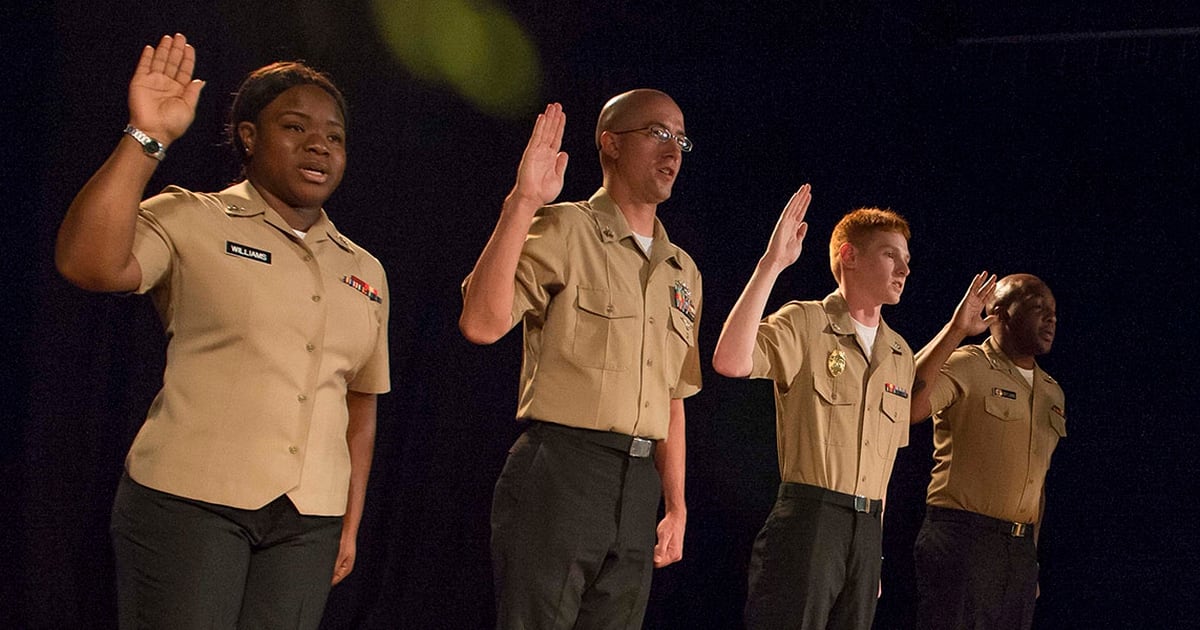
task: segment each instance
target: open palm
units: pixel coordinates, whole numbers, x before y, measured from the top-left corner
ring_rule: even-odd
[[[183,135],[194,119],[196,107],[203,82],[191,79],[195,64],[195,52],[181,33],[174,36],[164,36],[156,47],[146,46],[143,50],[133,77],[130,83],[128,102],[130,113],[130,123],[166,145]]]

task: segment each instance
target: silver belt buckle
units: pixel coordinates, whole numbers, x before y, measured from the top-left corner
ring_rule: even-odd
[[[652,451],[653,441],[644,438],[634,437],[633,438],[628,451],[628,455],[635,458],[642,458],[649,457]]]
[[[1010,524],[1010,532],[1009,532],[1012,537],[1025,537],[1029,526],[1023,523],[1014,523],[1016,522]]]
[[[854,509],[858,512],[870,513],[871,500],[863,496],[855,495],[854,498]]]

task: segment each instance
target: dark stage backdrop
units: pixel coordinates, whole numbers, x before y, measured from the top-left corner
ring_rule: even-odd
[[[658,87],[676,96],[696,144],[661,215],[670,233],[701,265],[707,291],[699,337],[705,359],[705,390],[688,402],[688,532],[683,562],[656,573],[646,628],[738,628],[751,541],[771,505],[777,479],[770,385],[724,379],[706,367],[718,333],[790,193],[805,181],[813,184],[809,242],[801,261],[781,279],[769,308],[791,298],[821,298],[834,287],[822,248],[837,217],[857,205],[891,206],[912,221],[912,276],[901,305],[884,309],[888,322],[918,348],[942,326],[975,271],[1032,272],[1047,280],[1059,299],[1059,335],[1044,365],[1066,389],[1070,436],[1061,442],[1050,473],[1037,628],[1186,628],[1200,624],[1196,511],[1196,337],[1200,42],[1194,31],[1151,31],[1200,26],[1195,3],[1085,3],[1053,10],[1022,2],[591,2],[499,2],[529,34],[542,64],[535,102],[561,101],[568,115],[565,149],[572,155],[562,199],[585,197],[600,183],[591,130],[604,99],[632,87]],[[0,626],[15,628],[111,628],[116,623],[108,513],[125,452],[160,381],[164,341],[146,299],[84,294],[57,277],[52,262],[53,234],[71,198],[112,149],[126,120],[125,89],[140,47],[167,32],[184,31],[198,50],[197,76],[208,81],[195,123],[161,166],[146,194],[173,182],[197,190],[218,190],[236,173],[220,134],[230,95],[245,72],[272,60],[302,58],[334,75],[351,101],[348,177],[326,208],[341,229],[384,261],[392,288],[392,393],[381,398],[377,449],[355,572],[330,595],[326,628],[486,628],[492,624],[488,521],[491,488],[513,436],[520,333],[487,347],[471,346],[458,335],[459,286],[489,234],[539,105],[513,118],[483,113],[447,86],[423,80],[388,53],[368,2],[58,2],[4,11],[5,184],[4,415],[0,468],[5,534],[1,539]],[[919,525],[930,464],[930,426],[925,423],[897,459],[885,528],[884,588],[876,628],[911,628],[915,606],[911,546]],[[1115,32],[1115,36],[992,42],[986,36]]]

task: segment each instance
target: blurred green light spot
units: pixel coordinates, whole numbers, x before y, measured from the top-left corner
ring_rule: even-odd
[[[539,105],[540,65],[535,48],[523,29],[508,12],[486,0],[372,0],[377,26],[385,42],[397,59],[417,77],[429,81],[448,85],[484,112],[503,117],[522,117]]]

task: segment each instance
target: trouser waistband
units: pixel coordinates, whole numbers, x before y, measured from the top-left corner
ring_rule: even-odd
[[[927,506],[927,517],[934,521],[948,521],[961,523],[993,531],[1013,537],[1021,538],[1033,536],[1034,531],[1034,525],[1029,523],[1012,522],[968,511],[934,506]]]
[[[812,485],[790,482],[782,482],[777,495],[781,497],[805,498],[844,507],[857,512],[863,512],[878,517],[882,510],[882,499],[871,499],[864,496],[847,494]]]
[[[550,422],[528,419],[529,426],[526,430],[535,435],[540,432],[546,432],[582,440],[615,450],[634,458],[647,458],[653,456],[656,446],[655,440],[613,432],[578,428]]]

